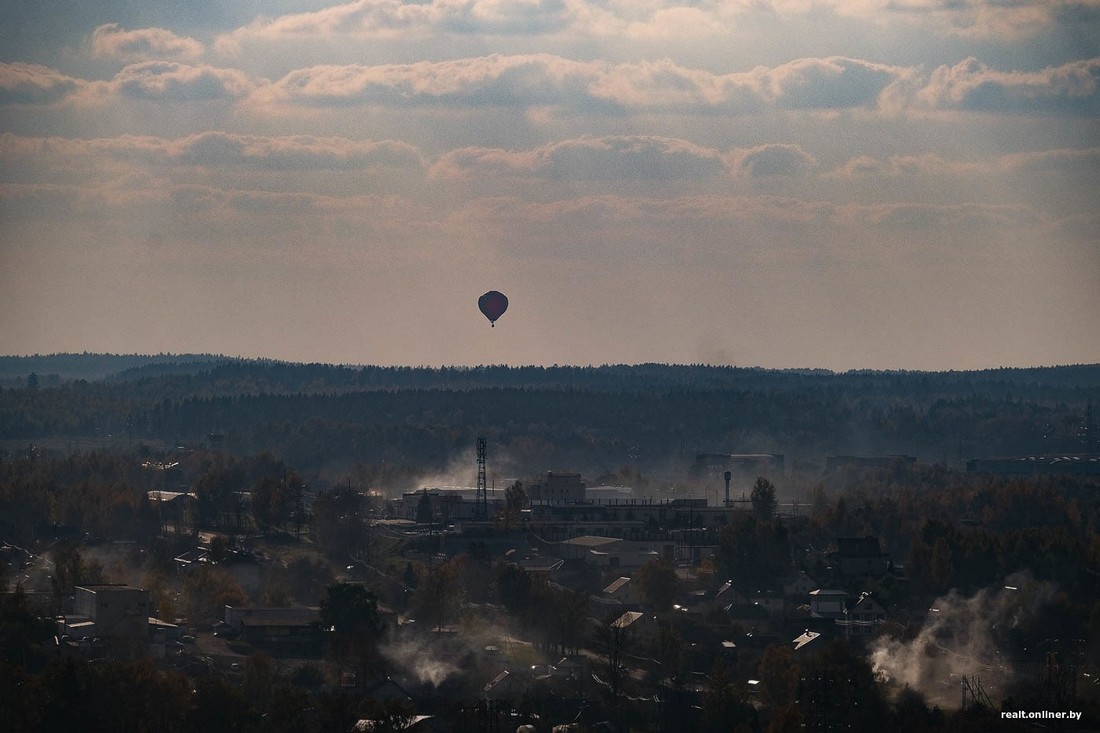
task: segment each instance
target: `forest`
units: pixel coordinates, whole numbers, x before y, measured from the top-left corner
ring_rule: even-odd
[[[358,367],[193,357],[113,358],[118,371],[103,373],[112,357],[87,355],[89,378],[79,377],[79,354],[50,357],[3,357],[0,373],[12,385],[0,391],[0,441],[11,447],[33,443],[72,447],[117,444],[159,447],[192,444],[211,438],[236,455],[271,451],[303,470],[318,474],[338,472],[356,464],[408,467],[438,472],[472,448],[476,436],[485,436],[494,447],[498,472],[508,476],[540,462],[544,468],[602,473],[630,464],[651,475],[671,472],[700,453],[779,453],[793,471],[822,469],[826,455],[910,455],[925,461],[961,465],[968,458],[1095,451],[1086,427],[1088,404],[1100,404],[1100,365],[961,372],[827,372],[819,370],[773,370],[695,365],[611,365],[596,367]]]

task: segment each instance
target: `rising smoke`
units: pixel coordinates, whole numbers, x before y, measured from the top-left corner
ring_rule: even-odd
[[[1028,623],[1054,597],[1055,587],[1049,583],[1036,581],[1027,572],[1011,575],[1004,584],[982,590],[970,597],[963,597],[953,590],[933,603],[922,627],[914,639],[906,642],[883,637],[877,641],[871,655],[873,670],[892,684],[909,686],[942,707],[957,707],[961,699],[959,691],[963,676],[981,679],[985,691],[994,702],[999,701],[1005,687],[1015,674],[1010,662],[1005,656],[1002,641],[1007,633]]]

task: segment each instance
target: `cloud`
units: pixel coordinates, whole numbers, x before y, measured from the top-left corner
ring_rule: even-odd
[[[115,184],[99,185],[37,184],[0,184],[0,213],[6,221],[71,222],[118,222],[120,226],[157,227],[171,232],[171,241],[237,242],[253,241],[260,237],[276,237],[283,241],[312,241],[331,233],[360,242],[366,236],[383,234],[396,244],[411,232],[430,228],[434,219],[431,209],[399,196],[362,195],[338,197],[299,192],[232,190],[196,184],[165,185],[152,189],[130,188]]]
[[[122,97],[137,100],[174,102],[189,101],[232,100],[246,96],[255,86],[247,74],[234,69],[218,68],[206,65],[188,65],[172,62],[150,61],[127,66],[106,85],[108,89]]]
[[[934,229],[967,231],[980,229],[991,230],[1011,230],[1038,226],[1044,223],[1041,215],[1031,207],[1019,204],[983,204],[933,205],[904,203],[875,206],[850,207],[850,211],[857,212],[862,220],[887,229],[924,230]]]
[[[848,59],[803,60],[772,69],[760,68],[744,73],[721,74],[685,67],[666,60],[625,64],[571,60],[549,54],[494,56],[398,65],[362,66],[318,66],[296,70],[254,94],[253,103],[324,107],[358,105],[409,107],[445,104],[456,107],[489,106],[499,107],[556,105],[568,108],[617,112],[647,110],[683,114],[694,112],[736,114],[757,112],[772,106],[797,108],[873,106],[877,97],[893,84],[912,75],[911,70]]]
[[[599,138],[582,138],[563,141],[526,151],[509,151],[497,149],[469,148],[451,151],[441,156],[432,169],[433,177],[444,179],[504,176],[532,177],[568,180],[652,180],[693,178],[714,176],[725,172],[725,167],[717,151],[706,149],[683,140],[648,136],[612,136]]]
[[[60,102],[84,87],[88,84],[81,80],[70,77],[50,68],[36,64],[14,63],[2,63],[0,67],[0,105],[48,105]]]
[[[259,19],[248,25],[219,37],[215,42],[216,49],[224,53],[237,53],[242,42],[256,40],[271,42],[325,39],[334,37],[407,38],[441,34],[532,35],[564,30],[568,26],[569,3],[559,0],[527,0],[523,3],[504,0],[484,0],[409,2],[398,0],[360,0],[315,11]]]
[[[1100,173],[1100,148],[1087,148],[1075,149],[1064,148],[1010,154],[989,159],[960,161],[950,160],[936,153],[891,156],[884,159],[863,155],[852,158],[828,173],[825,177],[839,179],[920,177],[927,178],[960,177],[984,177],[1007,174],[1058,173]]]
[[[1084,16],[1096,13],[1096,0],[1044,2],[1005,2],[1001,0],[970,0],[963,2],[928,0],[750,0],[687,2],[680,0],[654,0],[643,3],[607,2],[600,0],[528,0],[516,3],[505,0],[359,0],[322,9],[259,19],[219,37],[214,44],[222,53],[238,53],[244,44],[341,39],[405,39],[457,37],[530,36],[648,40],[689,40],[735,34],[749,25],[746,20],[789,21],[855,20],[872,25],[948,34],[969,39],[1020,39],[1061,27],[1070,28]]]
[[[158,28],[148,28],[133,30],[123,30],[115,23],[98,26],[92,33],[92,49],[93,55],[125,60],[175,59],[194,60],[202,56],[204,49],[203,44],[195,39],[179,36],[166,29]]]
[[[888,156],[885,160],[866,155],[860,155],[850,159],[826,175],[827,178],[846,179],[857,179],[875,177],[936,177],[949,175],[986,174],[995,166],[988,164],[954,161],[949,160],[936,153]]]
[[[1002,0],[969,0],[962,2],[939,0],[872,0],[865,2],[848,2],[844,0],[828,0],[839,14],[860,15],[881,21],[897,18],[916,23],[921,26],[937,28],[956,36],[973,39],[995,38],[1003,40],[1031,37],[1056,25],[1068,26],[1077,14],[1083,11],[1095,11],[1095,0],[1039,2],[1006,2]]]
[[[154,167],[178,165],[230,170],[235,168],[270,171],[317,171],[362,170],[380,168],[420,170],[425,164],[419,150],[409,144],[397,141],[353,141],[345,138],[302,136],[275,137],[214,132],[205,132],[176,139],[130,136],[86,140],[57,138],[28,138],[7,134],[0,135],[0,160],[13,167],[19,161],[25,166],[61,169],[74,166],[77,161],[103,165],[109,162],[128,162]]]
[[[167,148],[171,159],[183,163],[213,167],[244,167],[271,170],[341,170],[383,167],[418,169],[424,165],[420,153],[413,145],[395,141],[353,141],[342,138],[319,138],[307,136],[273,137],[208,132],[172,142]]]
[[[785,108],[804,109],[874,107],[878,99],[891,85],[912,77],[913,71],[905,68],[840,57],[821,59],[799,59],[765,72],[766,85],[777,104]]]
[[[918,98],[921,102],[930,108],[999,113],[1043,113],[1066,112],[1090,115],[1100,113],[1100,57],[1068,63],[1034,72],[1008,72],[994,70],[972,57],[952,66],[940,66],[933,73]]]
[[[737,173],[752,178],[764,177],[805,175],[813,171],[817,164],[816,160],[797,145],[787,144],[768,144],[744,150],[735,150],[729,154],[731,168]]]
[[[1049,172],[1053,171],[1092,172],[1100,176],[1100,147],[1080,149],[1060,149],[1011,154],[1001,158],[1001,166],[1006,170],[1014,172]]]
[[[783,111],[797,112],[860,110],[894,116],[908,112],[959,111],[1004,114],[1100,114],[1100,57],[1032,72],[999,71],[971,58],[953,66],[940,66],[927,76],[916,67],[895,66],[842,57],[800,59],[780,65],[724,74],[683,66],[669,60],[616,64],[603,61],[578,61],[550,54],[496,55],[407,64],[361,65],[320,65],[294,70],[273,82],[257,80],[238,69],[165,61],[147,61],[126,66],[110,81],[79,80],[43,66],[27,64],[0,64],[0,104],[52,104],[71,99],[95,102],[116,98],[166,102],[241,101],[261,115],[273,107],[304,110],[365,106],[404,109],[495,110],[517,108],[547,113],[553,109],[617,116],[648,112],[672,115],[736,115]]]

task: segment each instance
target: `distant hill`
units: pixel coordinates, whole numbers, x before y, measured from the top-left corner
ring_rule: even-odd
[[[96,380],[134,370],[156,367],[181,370],[177,373],[191,373],[202,364],[209,368],[217,364],[230,362],[231,358],[207,354],[189,354],[125,355],[85,353],[63,353],[57,354],[22,356],[0,356],[0,385],[10,387],[23,385],[31,373],[37,374],[41,384],[55,384],[79,379]]]
[[[0,439],[11,445],[32,441],[114,440],[129,444],[194,445],[209,441],[239,456],[271,452],[304,469],[354,465],[441,467],[470,450],[476,436],[487,436],[501,462],[506,454],[513,465],[605,471],[631,464],[652,470],[689,461],[695,453],[782,453],[791,467],[803,463],[823,465],[825,455],[911,455],[925,461],[1082,450],[1087,404],[1100,405],[1100,364],[952,372],[777,370],[700,365],[494,366],[434,368],[303,364],[202,355],[127,356],[78,354],[40,357],[1,357],[0,365],[13,380],[0,394]],[[26,376],[34,370],[40,377],[38,390],[27,389]]]

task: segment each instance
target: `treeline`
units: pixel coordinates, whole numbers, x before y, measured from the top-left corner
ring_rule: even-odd
[[[356,367],[237,361],[209,365],[195,361],[180,365],[158,362],[126,370],[106,379],[0,390],[0,439],[29,442],[92,436],[141,443],[195,444],[213,434],[225,449],[238,455],[272,451],[305,471],[315,471],[336,463],[381,463],[439,469],[471,447],[478,434],[490,439],[501,471],[514,465],[608,471],[632,461],[650,472],[691,461],[696,452],[773,452],[788,455],[788,466],[820,462],[829,454],[910,454],[927,461],[1001,455],[1082,451],[1086,404],[1100,402],[1100,366],[934,373],[782,371],[709,366],[487,367],[462,368]]]

